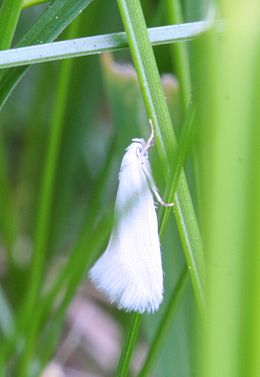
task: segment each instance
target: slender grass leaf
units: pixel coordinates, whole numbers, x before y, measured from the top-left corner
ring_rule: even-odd
[[[194,103],[190,103],[190,105],[185,116],[184,123],[182,127],[182,132],[178,146],[176,150],[176,157],[173,157],[173,161],[172,165],[173,167],[173,171],[171,175],[170,183],[166,190],[165,197],[169,198],[170,201],[172,201],[176,192],[181,172],[184,166],[185,160],[190,149],[192,140],[194,127],[195,105]],[[170,211],[164,210],[163,213],[160,217],[161,228],[160,229],[160,236],[162,237],[166,227],[170,213]]]
[[[186,265],[183,269],[174,289],[173,293],[166,308],[163,316],[160,321],[159,325],[151,345],[150,346],[148,353],[143,366],[137,377],[144,377],[148,375],[151,371],[152,367],[161,348],[163,342],[165,338],[172,323],[172,321],[176,311],[178,308],[189,277],[188,271]]]
[[[32,6],[41,4],[47,2],[51,1],[49,0],[23,0],[23,8],[27,8]]]
[[[36,222],[36,231],[35,235],[33,255],[30,274],[30,281],[27,294],[25,301],[23,316],[25,320],[28,320],[29,314],[33,309],[38,299],[42,277],[42,273],[44,268],[48,242],[50,234],[50,230],[49,226],[50,222],[56,172],[59,153],[63,128],[65,123],[64,117],[69,89],[71,71],[73,62],[70,60],[63,62],[58,81],[56,101],[52,118],[47,151],[42,184],[39,200],[39,204]],[[27,334],[25,348],[22,359],[21,368],[21,376],[27,376],[28,370],[33,353],[38,329],[37,324],[34,326],[32,322],[36,317],[30,321],[31,322]],[[74,28],[78,26],[74,23],[68,32],[74,34]]]
[[[11,193],[10,191],[9,182],[7,178],[7,168],[5,152],[4,146],[3,139],[2,135],[0,135],[0,227],[2,234],[3,240],[8,256],[10,263],[12,260],[12,246],[15,239],[15,229],[16,231],[15,222],[14,209],[12,203]]]
[[[6,49],[10,47],[19,17],[22,7],[23,0],[4,0],[2,3],[0,10],[0,50]]]
[[[97,213],[97,209],[100,205],[101,199],[109,174],[111,164],[113,160],[113,142],[108,152],[108,157],[99,181],[98,189],[95,194],[88,212],[87,218],[80,236],[75,244],[65,265],[60,272],[54,282],[49,292],[43,297],[39,306],[39,310],[35,313],[34,320],[32,321],[30,331],[35,332],[38,326],[42,328],[46,327],[47,334],[52,331],[53,326],[55,329],[63,319],[64,315],[68,306],[75,294],[77,288],[81,280],[84,276],[89,267],[94,255],[102,248],[104,241],[107,237],[112,224],[112,216],[110,210],[108,215],[96,220]],[[44,360],[49,354],[50,350],[42,349],[41,341],[39,339],[39,352],[45,355]],[[63,297],[57,308],[55,308],[55,314],[52,313],[57,299],[61,294]],[[52,314],[52,325],[48,324],[48,318]],[[100,229],[102,229],[102,235],[100,235]]]
[[[170,164],[176,144],[176,140],[174,134],[168,110],[165,101],[160,82],[160,77],[151,46],[149,40],[145,22],[140,3],[138,0],[134,0],[130,2],[123,0],[118,0],[118,4],[126,31],[132,56],[134,62],[149,118],[152,119],[156,133],[156,144],[163,168],[169,175]],[[205,302],[203,290],[204,263],[201,239],[197,221],[189,191],[185,177],[184,172],[181,172],[177,193],[175,195],[175,206],[174,211],[180,236],[182,242],[187,264],[189,268],[196,298],[202,313],[204,313],[205,307]]]
[[[120,358],[117,371],[116,373],[116,377],[127,377],[130,363],[133,351],[136,343],[139,330],[141,323],[142,316],[139,314],[133,314],[132,317],[132,322],[130,326],[128,334],[126,339],[124,345]]]
[[[27,47],[16,48],[0,52],[0,68],[6,68],[13,67],[58,60],[68,58],[99,54],[103,52],[114,51],[127,48],[128,44],[125,32],[81,38],[57,42],[42,44],[38,44]],[[174,42],[187,41],[197,37],[208,30],[211,25],[210,21],[200,21],[198,22],[159,27],[148,29],[149,40],[154,45],[168,44]]]
[[[180,85],[180,89],[182,100],[182,106],[184,112],[187,108],[191,97],[191,82],[190,73],[189,60],[187,48],[186,44],[180,43],[169,46],[172,60],[176,67],[176,72]],[[166,0],[167,17],[167,21],[172,24],[179,24],[183,22],[183,18],[182,13],[181,4],[179,0]]]
[[[1,190],[0,199],[0,211],[1,215],[0,222],[3,231],[3,235],[5,242],[9,258],[12,259],[12,247],[15,235],[15,228],[14,212],[12,207],[9,183],[8,181],[5,151],[2,133],[0,136],[0,192]],[[0,11],[0,50],[9,48],[12,42],[22,6],[22,0],[3,0]],[[0,70],[0,81],[1,79],[1,72]]]

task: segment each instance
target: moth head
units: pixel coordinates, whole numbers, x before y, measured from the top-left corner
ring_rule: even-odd
[[[148,156],[147,151],[145,148],[146,143],[144,139],[139,139],[135,138],[137,139],[132,139],[132,143],[127,147],[126,152],[122,160],[121,166],[121,170],[137,162],[135,160],[139,160],[143,157],[147,157]]]

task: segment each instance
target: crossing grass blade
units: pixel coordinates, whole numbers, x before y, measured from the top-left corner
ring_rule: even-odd
[[[164,340],[167,335],[167,332],[172,323],[175,313],[179,306],[189,277],[187,268],[188,267],[184,266],[177,283],[175,287],[171,297],[163,315],[161,319],[157,330],[153,340],[149,348],[149,351],[142,368],[137,377],[144,377],[148,375],[151,371],[152,367],[161,348]]]
[[[118,367],[116,374],[116,377],[127,377],[132,354],[136,343],[141,323],[142,316],[139,314],[132,314],[132,322],[129,328],[126,340],[125,340],[121,355],[119,362]]]

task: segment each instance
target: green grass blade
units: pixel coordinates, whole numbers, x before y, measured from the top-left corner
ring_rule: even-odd
[[[133,137],[140,133],[144,135],[146,130],[142,120],[145,119],[145,111],[139,89],[137,79],[132,69],[129,74],[129,68],[127,71],[123,69],[124,65],[118,63],[112,59],[110,55],[104,55],[102,59],[104,74],[106,78],[107,92],[110,100],[112,112],[113,123],[116,129],[116,133],[122,153],[123,148],[129,141]],[[124,94],[127,89],[131,94],[131,98],[125,98]],[[130,348],[128,342],[130,338],[127,338],[124,346],[126,350]],[[171,97],[169,88],[168,87],[169,101]],[[167,291],[164,295],[166,300]],[[157,318],[153,319],[156,323]],[[178,147],[177,153],[180,152]],[[117,112],[119,108],[121,112]],[[144,114],[141,117],[140,114]],[[137,336],[134,333],[133,336]]]
[[[43,328],[47,321],[48,328],[47,332],[56,327],[63,320],[64,314],[68,306],[75,294],[78,285],[88,269],[93,258],[93,254],[95,254],[102,249],[104,242],[108,235],[108,232],[111,228],[111,224],[113,216],[111,212],[106,216],[97,222],[95,216],[100,212],[96,210],[100,205],[101,198],[108,179],[109,168],[113,160],[113,152],[112,154],[113,144],[108,152],[108,154],[101,178],[98,185],[99,189],[95,193],[89,209],[87,218],[82,231],[77,241],[70,254],[64,267],[60,272],[54,282],[50,290],[42,299],[37,312],[36,312],[32,321],[30,331],[35,332],[39,326]],[[58,296],[63,295],[64,291],[66,292],[63,298],[59,304],[58,308],[55,308],[55,315],[53,311]],[[48,325],[48,318],[52,312],[52,325]],[[9,355],[12,348],[12,343],[5,354]],[[102,228],[102,234],[99,233]]]
[[[252,377],[260,375],[259,286],[260,267],[259,250],[259,132],[260,117],[259,104],[259,67],[260,57],[259,48],[260,38],[259,15],[260,8],[258,0],[243,2],[236,8],[229,2],[221,1],[223,14],[227,20],[228,27],[220,43],[216,33],[210,33],[197,44],[193,64],[196,74],[195,90],[198,95],[198,115],[199,145],[203,145],[203,151],[198,150],[200,166],[202,231],[207,255],[207,279],[208,325],[203,331],[196,346],[200,349],[200,375],[204,377]],[[241,51],[241,37],[245,43]]]
[[[159,73],[151,46],[149,40],[145,21],[140,3],[136,0],[129,2],[122,0],[117,0],[122,19],[126,32],[132,57],[137,73],[140,86],[145,103],[148,116],[152,121],[155,128],[156,138],[156,145],[160,158],[165,169],[169,169],[169,157],[171,156],[176,145],[169,113],[166,104],[161,86]]]
[[[123,32],[104,35],[81,38],[63,41],[18,48],[11,49],[0,53],[0,68],[7,68],[58,60],[66,58],[85,56],[96,54],[103,52],[110,52],[128,48],[127,35]],[[211,24],[207,21],[200,21],[198,22],[152,28],[148,29],[149,40],[154,45],[158,45],[190,40],[198,36],[206,31]]]
[[[107,156],[105,165],[101,174],[100,175],[100,179],[97,186],[98,187],[91,201],[91,205],[88,210],[88,215],[83,227],[81,234],[71,252],[67,262],[55,281],[50,291],[43,300],[43,311],[45,314],[49,312],[53,303],[57,297],[63,290],[69,280],[73,281],[73,286],[76,290],[77,285],[84,274],[88,269],[93,257],[93,249],[95,252],[97,248],[96,243],[101,248],[105,239],[108,235],[108,232],[111,228],[113,216],[112,212],[109,212],[109,221],[103,220],[101,224],[93,229],[93,224],[96,224],[97,220],[96,217],[98,212],[96,208],[100,208],[100,204],[102,201],[102,197],[104,193],[104,189],[108,184],[110,168],[113,162],[113,156],[114,143],[112,143]],[[102,230],[102,236],[98,234],[98,241],[95,241],[92,248],[88,247],[90,243],[90,234],[92,235],[91,240],[95,239],[94,234],[98,228]]]
[[[129,329],[129,332],[125,341],[123,349],[120,358],[117,371],[116,373],[116,377],[127,377],[130,363],[132,355],[137,339],[142,318],[140,314],[133,314],[132,317],[132,322]]]
[[[2,139],[2,135],[0,135],[0,214],[1,212],[0,226],[2,227],[3,235],[9,257],[12,258],[12,246],[14,239],[14,235],[15,231],[14,226],[15,225],[14,216],[11,200],[10,189],[7,175],[6,164],[6,160],[3,140]],[[22,0],[4,0],[1,6],[0,13],[0,50],[9,48],[12,42],[15,31],[21,10],[22,4]],[[1,79],[1,71],[0,73],[0,81]]]
[[[5,151],[2,138],[2,135],[0,135],[0,224],[1,234],[8,256],[10,262],[12,259],[12,247],[15,237],[15,222],[14,211],[11,198],[10,191],[9,182],[7,177],[6,164],[6,160]]]
[[[63,62],[60,72],[57,89],[56,102],[54,106],[54,110],[50,128],[50,132],[47,151],[42,184],[39,200],[39,204],[36,222],[36,231],[33,250],[33,254],[27,295],[25,298],[25,306],[23,316],[27,321],[36,304],[39,295],[46,255],[50,232],[50,221],[55,179],[63,126],[65,125],[64,114],[66,107],[72,64],[72,60]],[[32,325],[33,320],[31,320],[29,329],[27,333],[25,349],[23,354],[20,376],[27,376],[30,361],[34,349],[37,327]],[[75,25],[71,28],[70,33],[74,34]]]
[[[174,155],[172,166],[174,166],[173,172],[172,172],[170,181],[170,187],[166,189],[165,197],[169,198],[169,201],[172,201],[176,192],[178,185],[181,172],[184,166],[185,160],[190,149],[193,135],[194,120],[195,112],[195,105],[191,102],[185,117],[184,123],[182,127],[182,132],[178,146],[176,150],[176,158]],[[160,232],[160,237],[164,234],[170,213],[170,211],[164,210],[162,218],[160,215],[160,225],[161,223]]]
[[[176,141],[167,106],[161,86],[159,73],[148,37],[146,26],[140,3],[138,0],[132,0],[130,3],[125,0],[118,0],[118,4],[128,38],[129,44],[147,111],[148,116],[153,122],[155,128],[157,149],[164,170],[168,168],[168,174],[170,169],[170,162],[176,145]],[[191,278],[196,298],[199,306],[204,313],[205,307],[203,285],[204,264],[201,240],[198,225],[189,191],[183,170],[180,175],[180,179],[177,192],[175,195],[175,213],[177,224],[185,255],[187,264],[190,270]]]
[[[0,50],[6,49],[10,47],[19,17],[22,8],[23,0],[4,0],[1,6],[0,13]]]
[[[173,293],[166,308],[163,316],[160,322],[151,345],[150,346],[148,354],[146,358],[143,367],[137,377],[144,377],[148,375],[151,371],[153,365],[159,353],[164,340],[167,335],[167,332],[172,323],[173,318],[178,308],[184,292],[189,276],[188,271],[186,265],[183,269],[174,289]]]
[[[178,43],[170,46],[171,57],[176,67],[176,73],[180,84],[180,88],[182,100],[182,104],[183,110],[187,109],[191,96],[191,83],[189,61],[187,47],[184,43]],[[169,23],[174,24],[178,24],[183,22],[182,12],[181,5],[179,0],[167,0],[166,3],[167,15],[167,19]]]
[[[88,228],[88,232],[83,232],[72,253],[72,257],[68,261],[65,267],[55,282],[55,284],[47,296],[43,298],[39,306],[39,308],[31,325],[30,330],[33,336],[30,340],[31,353],[36,351],[39,352],[43,350],[43,354],[49,354],[50,350],[46,349],[36,337],[37,327],[39,327],[42,334],[43,333],[43,329],[47,322],[47,333],[52,331],[53,328],[60,326],[64,319],[64,315],[75,294],[80,282],[86,273],[92,260],[93,253],[96,253],[103,245],[105,237],[107,237],[109,225],[110,225],[111,217],[106,218],[99,222],[96,230],[89,232],[89,226]],[[65,290],[65,294],[55,311],[51,313],[51,325],[48,321],[50,313],[54,308],[56,297]],[[102,235],[100,236],[99,231],[102,227]]]
[[[84,9],[93,1],[91,0],[76,0],[72,2],[68,0],[58,1],[60,0],[54,0],[46,10],[44,11],[35,24],[26,34],[18,44],[19,47],[32,45],[34,44],[41,43],[39,44],[50,42],[57,38],[61,33],[82,11]]]
[[[57,38],[64,29],[70,24],[72,20],[78,16],[80,12],[90,4],[92,0],[77,0],[73,1],[69,0],[59,1],[61,0],[55,0],[43,13],[35,24],[23,38],[18,45],[19,47],[41,43],[45,43],[50,42]],[[3,105],[12,91],[26,71],[28,67],[21,67],[8,70],[3,73],[2,80],[0,84],[0,110]]]
[[[4,362],[3,357],[2,359],[2,354],[0,354],[0,377],[6,377],[7,375],[7,367],[5,363]]]
[[[103,246],[104,242],[108,235],[108,231],[111,227],[111,212],[108,217],[107,215],[99,221],[94,228],[90,228],[89,220],[86,223],[84,229],[67,262],[66,265],[56,280],[54,285],[48,295],[44,297],[37,313],[37,321],[44,324],[42,321],[47,319],[46,334],[48,340],[48,333],[52,333],[53,329],[60,326],[61,323],[64,319],[64,315],[69,305],[75,294],[80,282],[86,274],[87,271],[93,258],[93,254],[96,254]],[[39,351],[44,360],[49,359],[51,350],[45,348],[40,341],[39,344]],[[57,296],[64,293],[65,290],[64,296],[59,304],[58,308],[54,308]],[[52,316],[51,325],[48,321],[48,316],[52,310]],[[102,234],[100,234],[100,229],[102,229]],[[53,308],[56,311],[53,314]]]
[[[187,190],[187,183],[183,171],[181,173],[177,192],[174,197],[175,207],[174,212],[179,231],[179,233],[184,250],[187,265],[189,269],[192,283],[198,305],[202,316],[204,316],[206,312],[206,306],[204,290],[204,276],[205,274],[204,259],[202,251],[202,242],[197,220],[194,211],[189,192]],[[181,207],[181,211],[177,209]]]
[[[49,2],[49,0],[23,0],[23,8],[27,8],[32,6],[41,4],[47,2]]]

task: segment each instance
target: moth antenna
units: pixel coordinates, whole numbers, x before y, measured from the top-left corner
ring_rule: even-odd
[[[144,150],[148,150],[150,147],[154,145],[155,138],[154,127],[151,119],[149,119],[149,124],[151,129],[151,133],[144,147]]]
[[[163,200],[160,195],[157,188],[152,176],[148,169],[143,165],[142,167],[148,181],[151,189],[159,204],[165,207],[170,207],[174,206],[174,203],[172,202],[168,203]],[[144,150],[148,150],[150,147],[154,145],[155,138],[154,127],[151,119],[149,119],[149,124],[151,128],[151,134],[146,143],[144,147]]]

